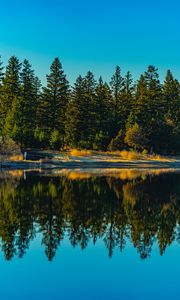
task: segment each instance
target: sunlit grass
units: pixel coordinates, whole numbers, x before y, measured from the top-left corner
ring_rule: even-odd
[[[90,156],[94,153],[90,150],[85,150],[87,149],[82,150],[74,149],[70,149],[68,153],[70,156]]]
[[[23,155],[21,154],[17,155],[13,155],[9,157],[9,160],[14,162],[18,161],[22,161],[23,159]]]

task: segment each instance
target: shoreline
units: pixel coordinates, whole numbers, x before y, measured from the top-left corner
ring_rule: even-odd
[[[52,161],[45,162],[35,161],[11,161],[1,162],[0,167],[0,171],[9,170],[24,170],[29,169],[33,170],[40,169],[46,170],[61,169],[114,169],[112,168],[121,169],[149,169],[180,169],[180,160],[159,161],[151,160],[145,161],[141,160],[137,160],[133,161],[134,160],[125,161],[127,160],[113,161],[82,161],[69,161],[65,162],[59,161]]]

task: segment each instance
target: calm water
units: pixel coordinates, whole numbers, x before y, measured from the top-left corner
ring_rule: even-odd
[[[100,175],[89,172],[59,172],[59,174],[15,171],[7,173],[0,173],[0,287],[0,296],[2,300],[11,299],[25,300],[54,299],[83,299],[112,299],[134,300],[157,299],[180,299],[180,226],[180,172],[138,172],[134,170],[123,170]]]

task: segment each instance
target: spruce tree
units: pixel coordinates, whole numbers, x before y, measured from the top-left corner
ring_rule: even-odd
[[[21,74],[22,97],[21,106],[21,111],[22,115],[21,120],[22,120],[21,125],[21,143],[25,146],[32,146],[34,141],[33,141],[36,122],[37,97],[37,93],[38,85],[37,87],[38,80],[35,76],[32,67],[27,59],[25,59],[23,63],[23,66]]]
[[[19,126],[16,124],[20,124],[21,120],[19,117],[19,110],[21,99],[20,71],[21,65],[18,59],[14,56],[13,56],[9,59],[8,63],[2,83],[2,87],[1,91],[0,100],[1,105],[0,108],[0,116],[1,130],[1,134],[5,134],[10,136],[16,139],[16,133],[14,136],[13,131],[18,131],[14,128]]]
[[[112,97],[110,88],[107,83],[103,83],[102,77],[100,77],[98,83],[96,87],[96,105],[95,109],[96,115],[95,121],[96,139],[99,142],[98,140],[101,139],[101,143],[103,143],[102,138],[103,136],[104,138],[104,145],[100,148],[106,149],[108,144],[112,137],[114,132],[113,125],[113,118],[112,101]],[[94,144],[95,146],[95,141]]]
[[[114,119],[115,129],[114,136],[116,136],[121,126],[121,117],[120,110],[122,103],[122,94],[124,90],[125,86],[124,79],[121,74],[121,70],[119,66],[116,66],[116,69],[114,74],[112,77],[110,82],[111,90],[113,98],[113,103]]]
[[[170,70],[168,70],[167,73],[163,86],[164,111],[166,127],[166,131],[163,135],[167,134],[166,135],[166,145],[170,147],[166,150],[169,151],[179,151],[180,149],[180,96],[180,85],[177,79],[174,78]]]
[[[124,88],[122,91],[121,96],[121,100],[119,106],[119,112],[121,120],[120,125],[121,131],[122,129],[125,134],[125,127],[129,116],[132,109],[134,105],[134,86],[132,76],[130,72],[128,71],[125,76],[124,79]]]
[[[50,68],[50,73],[47,77],[47,86],[43,90],[41,101],[39,101],[38,112],[39,123],[38,125],[44,133],[49,141],[51,137],[51,135],[55,129],[60,133],[63,145],[65,125],[65,114],[68,102],[69,96],[69,85],[63,70],[60,62],[58,58],[55,58]]]
[[[81,140],[82,142],[85,138],[84,132],[86,127],[86,123],[87,111],[85,105],[84,107],[85,99],[85,83],[84,79],[80,76],[79,76],[76,81],[74,85],[73,90],[71,94],[69,103],[68,103],[66,111],[65,130],[65,143],[67,147],[74,148],[80,146]]]

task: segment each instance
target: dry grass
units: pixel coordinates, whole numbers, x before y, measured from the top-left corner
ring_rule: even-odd
[[[11,170],[8,172],[11,176],[16,177],[22,177],[24,173],[24,171],[22,170]]]
[[[92,176],[88,173],[73,172],[70,172],[68,175],[68,179],[73,180],[80,180],[92,178],[90,177]]]
[[[21,154],[17,155],[13,155],[9,157],[10,162],[11,161],[15,161],[13,162],[18,161],[22,161],[23,159],[23,155]]]
[[[122,150],[124,151],[120,151],[120,156],[124,159],[131,160],[135,160],[142,159],[143,156],[139,153],[134,151],[130,151]]]
[[[112,156],[120,157],[125,160],[149,160],[147,161],[152,160],[158,161],[162,162],[169,161],[171,160],[167,157],[162,156],[158,154],[146,154],[134,151],[131,151],[124,150],[120,151],[108,152],[106,153]]]
[[[72,149],[70,150],[69,151],[69,155],[72,156],[86,156],[84,157],[89,156],[90,156],[94,153],[90,150],[84,150]]]

